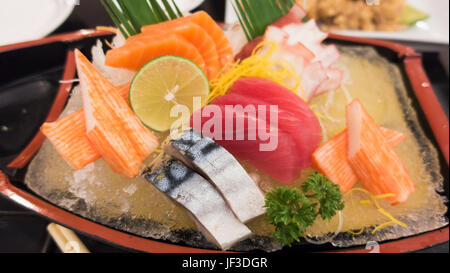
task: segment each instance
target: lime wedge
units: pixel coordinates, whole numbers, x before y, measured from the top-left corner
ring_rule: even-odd
[[[179,105],[185,105],[192,115],[194,104],[194,97],[200,97],[202,105],[206,102],[209,92],[209,83],[207,78],[201,69],[193,62],[185,58],[170,55],[166,55],[155,59],[143,66],[136,74],[131,84],[129,98],[131,107],[135,113],[145,125],[154,130],[162,132],[171,129],[172,124],[181,117],[171,117],[171,111],[174,106]]]
[[[421,11],[409,5],[407,5],[400,18],[399,21],[402,24],[411,26],[412,25],[413,25],[419,21],[427,19],[429,16],[428,14]]]

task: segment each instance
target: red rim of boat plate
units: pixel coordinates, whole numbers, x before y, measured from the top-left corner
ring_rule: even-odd
[[[146,252],[159,253],[216,253],[221,251],[181,246],[141,237],[107,227],[64,210],[25,191],[13,185],[5,174],[0,171],[0,193],[21,205],[60,224],[78,231],[127,248]],[[398,53],[398,57],[403,60],[405,70],[414,93],[417,98],[439,146],[448,167],[449,164],[449,122],[432,88],[428,78],[422,66],[422,57],[410,47],[400,44],[386,41],[330,34],[329,38],[342,41],[371,45],[386,48]],[[410,252],[443,243],[449,240],[449,226],[437,230],[418,235],[379,244],[380,253],[391,253]],[[55,121],[62,111],[73,84],[65,82],[74,78],[76,70],[73,50],[67,53],[63,78],[54,103],[45,121]],[[95,30],[81,30],[71,33],[55,35],[43,39],[4,46],[0,46],[0,53],[7,51],[54,42],[75,41],[90,37],[98,37],[110,34],[110,32]],[[23,168],[39,149],[45,137],[39,132],[26,147],[8,166],[14,168]],[[355,248],[338,250],[332,252],[361,253],[371,251],[362,247]]]

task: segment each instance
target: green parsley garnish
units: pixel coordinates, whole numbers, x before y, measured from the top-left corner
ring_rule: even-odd
[[[313,224],[319,214],[322,219],[330,219],[334,217],[336,213],[344,208],[343,197],[339,190],[339,186],[335,184],[318,172],[314,172],[307,180],[301,188],[301,192],[298,188],[291,189],[285,188],[277,188],[266,194],[266,199],[265,206],[267,209],[266,219],[277,228],[273,235],[275,240],[285,245],[291,246],[294,241],[299,242],[301,237],[303,237],[307,228]]]

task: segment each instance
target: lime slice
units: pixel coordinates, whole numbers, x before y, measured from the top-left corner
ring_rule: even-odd
[[[409,5],[407,5],[401,16],[399,21],[401,24],[408,25],[410,26],[415,24],[419,21],[427,19],[429,16],[428,14],[421,11]]]
[[[209,83],[207,78],[201,69],[193,62],[185,58],[170,55],[166,55],[155,59],[146,64],[138,71],[133,80],[130,87],[130,94],[129,98],[132,109],[145,125],[154,130],[162,132],[171,129],[172,124],[180,118],[181,116],[171,117],[171,111],[174,106],[179,105],[185,105],[191,114],[193,113],[194,101],[194,97],[199,97],[203,106],[206,101],[209,93]],[[189,121],[190,116],[187,116],[185,122]]]

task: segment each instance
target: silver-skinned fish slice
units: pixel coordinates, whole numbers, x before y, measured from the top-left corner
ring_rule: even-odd
[[[220,192],[238,219],[244,223],[265,213],[265,198],[263,193],[241,165],[226,149],[216,143],[211,139],[203,135],[195,130],[191,129],[183,132],[179,138],[173,139],[169,139],[162,145],[165,152],[180,160],[187,165],[208,179]]]
[[[166,194],[185,208],[194,219],[205,237],[220,248],[224,250],[228,249],[236,243],[249,237],[251,233],[247,226],[237,219],[215,187],[204,178],[178,160],[170,157],[166,155],[162,155],[152,167],[150,171],[143,176],[158,189]]]

